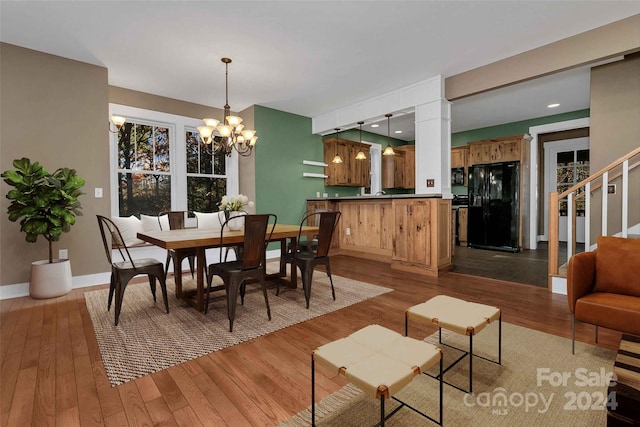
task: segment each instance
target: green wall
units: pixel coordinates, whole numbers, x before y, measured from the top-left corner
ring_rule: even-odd
[[[455,133],[451,134],[451,146],[454,147],[468,145],[469,142],[506,136],[528,133],[530,127],[535,126],[589,117],[590,113],[590,109],[585,109],[572,112],[537,118],[521,121]],[[467,194],[468,190],[465,186],[452,186],[452,193],[459,195]]]
[[[323,161],[323,146],[321,136],[311,134],[311,118],[284,112],[256,105],[254,121],[261,143],[256,145],[255,155],[256,193],[256,213],[276,213],[279,223],[299,224],[306,205],[306,199],[316,197],[316,192],[324,193],[324,180],[319,178],[302,178],[303,172],[323,173],[323,168],[301,164],[303,160]]]
[[[471,130],[457,133],[452,133],[451,138],[451,146],[454,147],[467,145],[469,142],[506,136],[528,133],[529,127],[565,121],[582,118],[589,117],[590,113],[590,109],[585,109],[572,112],[548,116],[499,125]]]

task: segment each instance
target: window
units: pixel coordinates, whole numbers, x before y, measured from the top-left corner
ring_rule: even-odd
[[[111,167],[111,186],[112,216],[153,215],[165,210],[178,210],[214,212],[223,195],[238,193],[237,165],[238,161],[235,153],[229,157],[217,154],[215,156],[203,149],[196,127],[203,122],[199,119],[185,117],[119,105],[110,104],[110,113],[124,116],[128,119],[117,134],[112,134]]]

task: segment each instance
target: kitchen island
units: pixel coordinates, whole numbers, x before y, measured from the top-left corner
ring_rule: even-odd
[[[452,268],[452,241],[451,200],[442,198],[438,195],[393,194],[394,195],[317,198],[307,200],[307,209],[324,208],[341,211],[342,215],[332,242],[332,253],[390,262],[391,268],[436,276],[441,272]]]

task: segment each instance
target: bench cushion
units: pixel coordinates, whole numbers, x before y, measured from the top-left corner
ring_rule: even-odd
[[[315,350],[313,357],[315,362],[333,372],[344,374],[348,381],[354,384],[371,396],[379,398],[392,396],[410,382],[414,376],[426,371],[430,367],[440,361],[441,355],[440,349],[431,344],[404,336],[378,325],[370,325],[344,338],[340,339],[324,345]]]
[[[412,318],[417,318],[432,322],[442,328],[464,335],[474,335],[478,333],[487,325],[492,321],[497,320],[500,316],[500,309],[492,306],[470,302],[455,298],[443,295],[439,295],[423,303],[410,307],[407,311],[407,315]]]

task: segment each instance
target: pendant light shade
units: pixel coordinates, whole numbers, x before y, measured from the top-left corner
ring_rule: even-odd
[[[332,161],[332,163],[343,163],[343,161],[339,154],[337,150],[338,145],[337,142],[339,134],[339,128],[335,128],[336,132],[336,153]]]
[[[364,153],[361,148],[357,154],[356,153],[355,159],[358,160],[366,160],[367,158],[365,153]],[[362,145],[362,126],[364,123],[364,121],[359,121],[361,122],[358,122],[360,129],[359,127],[360,133],[360,142]]]
[[[391,145],[390,144],[390,117],[392,117],[392,113],[389,113],[384,116],[387,117],[387,126],[388,130],[387,141],[387,146],[384,150],[382,154],[386,156],[395,155],[395,153]]]

